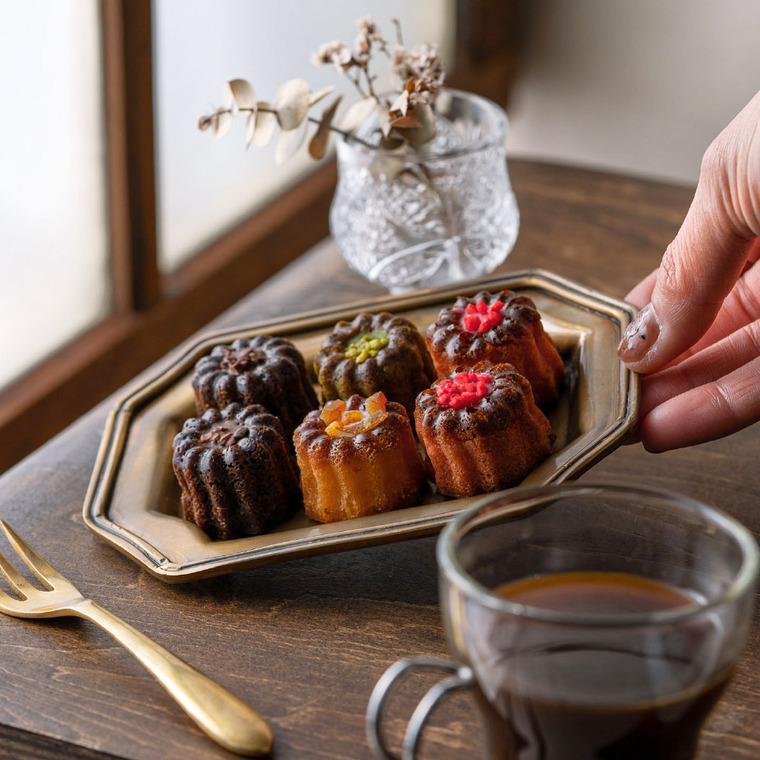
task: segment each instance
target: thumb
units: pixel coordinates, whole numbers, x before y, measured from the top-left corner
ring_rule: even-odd
[[[630,368],[640,372],[650,372],[661,368],[692,346],[709,328],[742,272],[754,238],[758,233],[753,203],[745,203],[746,184],[751,186],[752,172],[747,164],[747,136],[753,136],[754,129],[747,130],[746,117],[751,115],[754,128],[758,123],[758,113],[748,114],[746,109],[715,140],[705,155],[695,196],[678,234],[665,252],[649,302],[628,327],[618,350],[619,357]],[[759,111],[760,101],[757,97],[751,102],[752,111]]]

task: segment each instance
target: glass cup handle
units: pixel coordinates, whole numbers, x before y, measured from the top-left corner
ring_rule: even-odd
[[[474,684],[474,678],[470,668],[450,659],[423,656],[402,659],[390,666],[375,685],[368,704],[366,718],[366,727],[367,741],[378,760],[399,760],[398,756],[393,754],[386,748],[382,735],[383,712],[390,699],[391,690],[409,671],[442,671],[451,675],[430,688],[417,705],[408,724],[403,741],[401,760],[414,760],[424,725],[430,713],[441,698],[450,691],[468,688]]]

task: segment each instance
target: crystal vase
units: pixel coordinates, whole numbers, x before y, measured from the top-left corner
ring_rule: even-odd
[[[456,90],[443,90],[435,101],[436,138],[416,150],[407,145],[392,151],[372,146],[379,125],[370,121],[356,135],[362,140],[339,141],[337,148],[339,178],[330,213],[330,229],[337,246],[351,268],[395,293],[472,279],[489,273],[505,260],[512,249],[519,230],[519,212],[509,178],[504,144],[509,123],[503,109],[483,97]]]

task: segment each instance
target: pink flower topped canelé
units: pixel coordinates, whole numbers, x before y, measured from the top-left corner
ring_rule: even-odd
[[[483,333],[492,329],[502,322],[504,317],[502,311],[504,304],[500,299],[489,305],[485,301],[481,300],[476,303],[469,303],[462,312],[462,317],[461,321],[463,328],[469,332],[478,332]]]
[[[490,394],[493,384],[492,378],[490,374],[471,371],[464,371],[456,374],[452,377],[441,380],[436,388],[438,405],[459,409],[475,405]]]

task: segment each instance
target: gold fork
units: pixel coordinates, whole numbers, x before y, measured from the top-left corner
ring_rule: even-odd
[[[28,582],[0,552],[0,570],[18,599],[0,590],[0,611],[15,617],[38,618],[73,616],[91,621],[109,633],[142,663],[204,732],[226,749],[242,755],[259,756],[268,754],[272,749],[273,737],[270,727],[258,713],[230,692],[91,600],[83,597],[81,593],[14,532],[4,521],[0,519],[0,527],[15,550],[46,589],[41,589]]]

